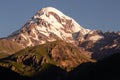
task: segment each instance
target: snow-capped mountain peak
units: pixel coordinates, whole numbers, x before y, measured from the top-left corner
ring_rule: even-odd
[[[32,23],[37,22],[35,21],[39,19],[42,20],[43,20],[49,23],[50,24],[54,25],[55,28],[59,29],[60,28],[64,28],[65,26],[65,25],[69,27],[71,25],[67,25],[70,24],[74,26],[72,27],[71,28],[72,32],[77,32],[81,30],[82,33],[84,34],[88,33],[89,30],[85,29],[78,24],[75,20],[65,15],[60,11],[52,7],[45,7],[47,8],[43,8],[36,13],[31,20]],[[82,31],[83,29],[83,33]]]
[[[68,42],[73,42],[73,39],[76,38],[76,35],[73,35],[79,32],[83,35],[85,35],[89,32],[91,31],[89,29],[85,29],[78,24],[75,20],[65,15],[60,11],[52,7],[45,7],[47,8],[43,8],[36,13],[21,29],[13,33],[11,36],[15,38],[12,38],[19,43],[25,46],[31,46],[31,45],[33,46],[37,44],[42,44],[46,42],[47,41],[54,41],[58,39],[64,40]]]

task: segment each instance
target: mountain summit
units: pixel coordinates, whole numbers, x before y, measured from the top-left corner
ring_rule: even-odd
[[[21,29],[13,33],[9,36],[9,38],[23,45],[24,47],[29,46],[34,46],[39,44],[43,44],[47,42],[48,40],[49,42],[58,40],[58,39],[67,41],[68,42],[74,42],[74,40],[76,37],[77,35],[75,34],[80,32],[83,36],[84,35],[91,31],[89,29],[85,29],[78,24],[75,20],[65,15],[60,11],[52,7],[45,7],[47,8],[43,8],[36,13]]]

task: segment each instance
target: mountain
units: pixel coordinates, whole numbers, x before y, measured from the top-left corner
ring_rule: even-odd
[[[43,8],[40,10],[27,22],[25,24],[22,28],[14,32],[7,37],[5,38],[1,38],[0,41],[0,54],[1,54],[0,58],[3,58],[10,55],[15,53],[20,50],[25,49],[25,48],[30,46],[34,46],[47,43],[48,42],[56,41],[57,40],[61,40],[69,42],[74,42],[74,40],[73,40],[75,37],[77,32],[82,31],[80,32],[84,35],[87,34],[90,30],[82,28],[75,20],[63,14],[63,13],[56,9],[52,7],[46,7],[48,8]]]
[[[32,18],[31,18],[27,21],[23,27],[9,35],[9,36],[3,39],[0,39],[0,44],[4,44],[0,46],[2,47],[0,48],[2,57],[7,56],[11,54],[13,54],[20,50],[27,48],[25,47],[35,46],[49,42],[57,41],[60,40],[65,41],[69,43],[71,43],[79,48],[79,50],[87,56],[97,60],[100,60],[108,56],[112,55],[112,52],[118,52],[120,51],[119,47],[120,43],[120,32],[103,32],[99,30],[92,30],[86,29],[82,27],[73,19],[65,15],[60,11],[52,7],[48,7],[40,9]]]
[[[12,73],[18,77],[24,80],[25,80],[25,78],[28,80],[32,79],[37,80],[39,79],[46,80],[48,79],[48,77],[52,80],[65,80],[70,79],[68,77],[75,79],[78,77],[79,73],[82,75],[80,78],[84,77],[84,75],[86,75],[90,74],[92,76],[91,72],[94,68],[98,68],[97,71],[99,68],[95,66],[99,66],[99,62],[114,55],[116,52],[116,54],[120,52],[120,32],[103,32],[100,30],[94,30],[86,29],[81,26],[73,19],[67,16],[60,11],[52,7],[48,7],[40,9],[32,18],[31,18],[26,22],[24,26],[23,26],[18,30],[9,35],[8,37],[0,39],[0,69],[4,69],[0,73],[0,74],[4,73],[5,75],[4,70],[8,69],[8,73]],[[75,72],[75,76],[71,77]],[[103,65],[100,62],[100,66]],[[52,73],[52,72],[54,72],[53,76]],[[54,75],[55,75],[57,76],[55,78]],[[95,74],[94,71],[93,74]]]
[[[48,8],[43,8],[36,13],[21,29],[15,32],[9,36],[9,40],[10,39],[17,42],[25,47],[30,46],[34,46],[39,44],[43,44],[47,42],[50,42],[58,40],[58,39],[63,40],[69,42],[74,42],[74,40],[76,37],[76,33],[80,32],[80,33],[84,35],[88,33],[90,31],[89,29],[85,29],[78,24],[75,20],[63,14],[63,13],[56,9],[52,7],[46,7]]]
[[[30,46],[34,46],[47,43],[47,42],[51,42],[59,40],[62,40],[72,44],[78,46],[79,48],[82,52],[87,54],[87,56],[91,57],[98,60],[102,59],[108,56],[113,54],[110,52],[119,52],[120,50],[118,47],[119,47],[120,43],[120,32],[107,32],[103,33],[102,31],[98,30],[92,30],[86,29],[82,27],[73,19],[65,15],[60,11],[52,7],[47,7],[41,9],[27,22],[25,24],[22,28],[14,32],[6,38],[9,39],[7,40],[13,41],[17,43],[23,47],[25,48]]]

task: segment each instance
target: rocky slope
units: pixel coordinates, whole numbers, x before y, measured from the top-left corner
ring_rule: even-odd
[[[87,62],[95,62],[95,60],[93,60],[88,57],[87,57],[78,50],[80,49],[76,47],[71,44],[61,41],[57,41],[49,43],[34,47],[31,47],[24,50],[20,51],[17,53],[1,60],[0,62],[0,66],[8,68],[22,75],[26,76],[30,76],[35,73],[37,73],[37,71],[40,71],[44,69],[45,65],[49,64],[52,65],[57,66],[64,70],[69,71],[81,64]]]
[[[1,67],[0,68],[0,75],[1,75],[0,79],[3,80],[10,80],[8,79],[15,80],[76,80],[74,79],[79,80],[89,80],[87,79],[94,80],[101,80],[105,79],[104,80],[108,79],[111,80],[116,80],[114,79],[119,80],[120,78],[119,74],[120,72],[119,66],[120,67],[119,63],[120,59],[119,60],[120,56],[120,53],[115,53],[115,54],[107,58],[97,62],[97,63],[86,62],[86,63],[81,64],[77,67],[72,70],[73,71],[67,72],[59,67],[52,65],[48,64],[43,66],[42,69],[35,74],[30,77],[24,76],[21,75],[7,68]],[[26,70],[28,68],[27,66]],[[31,71],[30,71],[31,73],[33,72]],[[25,74],[23,73],[22,73],[23,75]],[[5,77],[6,76],[8,77]]]
[[[77,39],[78,46],[84,48],[86,52],[87,51],[92,53],[92,56],[91,57],[98,60],[102,59],[111,55],[115,53],[120,52],[120,47],[119,49],[120,45],[120,36],[118,31],[118,33],[112,32],[107,32],[103,33],[102,31],[92,31],[94,32],[87,34],[84,38],[83,36],[83,41],[79,40],[79,37],[81,40],[81,37],[78,36],[78,41]]]

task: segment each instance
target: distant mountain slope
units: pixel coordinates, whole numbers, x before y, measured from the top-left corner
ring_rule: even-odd
[[[88,33],[85,37],[82,37],[83,38],[82,40],[84,41],[79,40],[80,38],[81,40],[81,36],[78,36],[78,40],[77,39],[78,46],[84,48],[86,52],[87,51],[92,53],[92,58],[99,60],[100,60],[113,54],[116,53],[120,52],[120,47],[119,49],[120,43],[120,36],[119,32],[108,32],[102,33],[104,32],[97,30],[99,31],[93,31],[92,33]]]
[[[18,51],[22,49],[23,49],[23,47],[17,43],[11,40],[5,39],[0,39],[0,58],[3,58],[9,55],[13,54]]]

